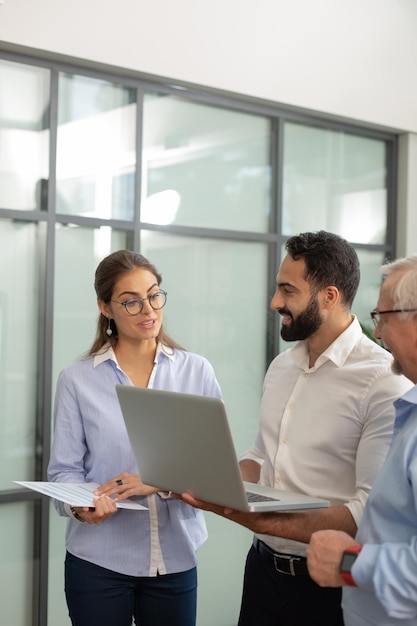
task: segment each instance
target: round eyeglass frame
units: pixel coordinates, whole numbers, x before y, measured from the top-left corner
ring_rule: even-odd
[[[142,298],[134,297],[122,302],[112,299],[110,300],[123,306],[128,314],[134,316],[140,314],[143,308],[145,301],[148,301],[152,309],[156,310],[160,310],[165,306],[167,298],[167,294],[164,290],[160,290],[146,298]],[[135,305],[139,306],[139,310],[133,313],[127,308],[131,305],[135,306]],[[162,296],[163,302],[160,306],[156,306],[153,301]]]

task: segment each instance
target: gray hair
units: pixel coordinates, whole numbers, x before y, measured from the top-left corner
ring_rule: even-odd
[[[401,258],[381,266],[380,272],[384,278],[398,274],[398,278],[392,287],[391,296],[394,303],[394,307],[402,310],[411,309],[417,309],[417,254],[413,254],[403,258]],[[404,313],[404,318],[412,317],[413,313]]]

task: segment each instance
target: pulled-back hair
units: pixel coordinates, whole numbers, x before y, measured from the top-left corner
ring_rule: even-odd
[[[401,274],[393,286],[391,296],[394,304],[394,308],[402,310],[409,309],[417,309],[417,254],[413,254],[381,266],[380,272],[384,278],[396,274]],[[401,315],[405,318],[411,316],[413,312],[407,313],[406,312]]]
[[[313,291],[317,292],[332,284],[339,290],[343,304],[350,309],[358,288],[360,279],[360,273],[359,260],[355,250],[349,242],[335,234],[321,230],[317,232],[306,232],[289,238],[286,243],[285,248],[291,257],[295,260],[303,258],[305,262],[305,279],[310,281]]]
[[[162,277],[153,264],[142,255],[129,250],[120,250],[110,254],[101,261],[96,269],[94,285],[98,300],[108,303],[111,301],[114,288],[116,283],[122,275],[137,268],[142,268],[147,270],[155,276],[158,286],[162,281]],[[93,344],[89,350],[87,355],[91,355],[99,351],[105,344],[109,343],[113,346],[117,345],[118,337],[117,328],[114,319],[110,320],[110,326],[113,332],[109,339],[106,333],[108,327],[109,321],[107,317],[100,313],[97,324],[96,336]],[[171,348],[184,349],[165,333],[162,324],[156,340]]]

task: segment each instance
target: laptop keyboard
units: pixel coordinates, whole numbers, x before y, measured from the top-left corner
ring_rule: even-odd
[[[279,499],[266,496],[256,493],[250,492],[246,492],[246,494],[248,502],[269,501],[279,501]]]

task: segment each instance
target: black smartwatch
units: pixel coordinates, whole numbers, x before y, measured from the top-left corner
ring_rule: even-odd
[[[345,550],[343,553],[340,565],[340,573],[345,583],[350,586],[357,586],[351,574],[351,570],[356,559],[362,548],[362,546],[358,545],[354,545]]]

